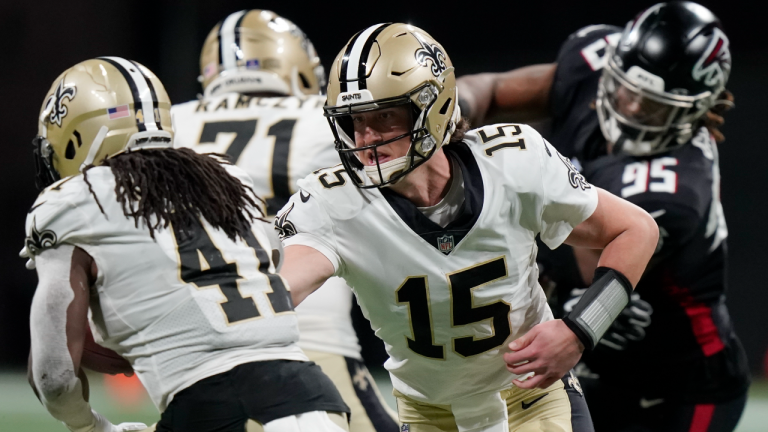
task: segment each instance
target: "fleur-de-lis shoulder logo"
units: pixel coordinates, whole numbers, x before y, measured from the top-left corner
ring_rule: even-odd
[[[591,185],[587,182],[584,176],[578,170],[569,159],[562,155],[558,152],[556,152],[559,158],[568,169],[568,179],[570,184],[574,189],[579,188],[583,190],[590,189]]]
[[[439,46],[429,43],[418,33],[414,33],[417,40],[418,40],[422,47],[415,51],[415,57],[418,63],[422,66],[427,67],[429,61],[431,63],[431,72],[435,77],[439,77],[441,73],[447,69],[445,62],[446,56]]]
[[[293,236],[298,233],[295,226],[291,221],[287,220],[287,217],[294,207],[294,203],[292,203],[290,207],[276,218],[274,224],[280,240],[284,240]]]
[[[48,99],[46,102],[46,111],[50,112],[49,119],[51,123],[61,127],[62,119],[67,115],[68,111],[67,106],[63,104],[64,99],[73,100],[77,92],[76,86],[66,86],[63,79],[62,79],[54,92]]]
[[[36,224],[33,216],[32,227],[32,231],[29,237],[25,238],[25,245],[30,254],[37,255],[46,249],[54,247],[57,241],[57,235],[52,230],[44,230],[41,232],[36,229]]]

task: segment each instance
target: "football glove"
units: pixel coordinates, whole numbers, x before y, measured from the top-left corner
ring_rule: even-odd
[[[92,410],[95,422],[95,426],[92,430],[92,432],[120,432],[141,431],[148,428],[146,424],[135,422],[127,422],[116,425],[112,424],[108,419],[94,410]]]

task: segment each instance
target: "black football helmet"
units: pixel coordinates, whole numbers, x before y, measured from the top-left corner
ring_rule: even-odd
[[[705,7],[691,2],[658,3],[643,12],[627,24],[616,46],[609,49],[598,91],[596,106],[603,134],[608,141],[614,144],[613,152],[623,152],[635,155],[645,155],[663,152],[685,144],[702,124],[707,111],[716,104],[730,102],[717,100],[727,82],[732,67],[728,40],[717,17]]]

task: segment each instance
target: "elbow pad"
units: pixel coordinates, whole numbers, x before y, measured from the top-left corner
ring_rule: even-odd
[[[579,301],[563,319],[564,323],[574,332],[584,345],[586,350],[592,350],[629,302],[633,289],[632,285],[622,273],[607,267],[598,267],[595,272],[592,285],[588,288]]]

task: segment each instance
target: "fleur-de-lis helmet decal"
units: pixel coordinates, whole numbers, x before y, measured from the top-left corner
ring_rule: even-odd
[[[422,47],[415,52],[416,59],[421,66],[427,67],[429,61],[431,64],[431,72],[435,77],[439,77],[441,73],[447,69],[445,62],[445,55],[441,48],[435,44],[431,44],[424,40],[424,38],[417,32],[413,32],[414,35],[421,45]]]
[[[68,110],[67,106],[63,104],[65,98],[71,101],[76,95],[77,91],[76,86],[66,86],[63,79],[62,79],[53,94],[47,99],[45,111],[50,113],[49,118],[51,124],[55,124],[61,128],[62,120],[67,114]]]

